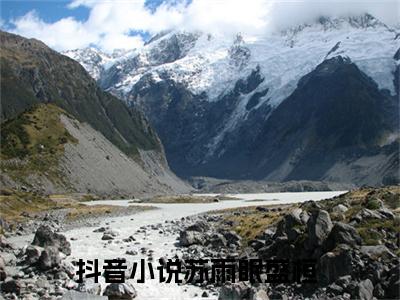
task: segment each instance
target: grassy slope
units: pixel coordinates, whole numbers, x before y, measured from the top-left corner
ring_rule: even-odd
[[[136,157],[139,149],[150,150],[160,150],[161,146],[157,136],[140,113],[127,107],[124,103],[110,94],[102,91],[79,63],[52,50],[38,40],[26,39],[15,35],[0,31],[0,42],[2,46],[0,50],[1,92],[1,120],[11,119],[38,103],[53,103],[60,107],[80,121],[89,123],[93,128],[99,131],[109,140],[127,154]]]
[[[0,152],[1,162],[0,166],[2,170],[14,178],[20,180],[32,174],[44,174],[53,182],[62,181],[62,174],[59,173],[58,166],[58,162],[64,151],[64,145],[67,143],[75,143],[78,141],[69,134],[60,120],[60,114],[66,114],[63,110],[56,106],[51,104],[40,104],[10,120],[6,121],[2,126],[0,137],[1,145]]]

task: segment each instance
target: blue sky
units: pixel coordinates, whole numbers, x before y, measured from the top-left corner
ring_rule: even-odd
[[[399,22],[400,9],[398,0],[289,0],[134,0],[1,0],[1,20],[0,24],[2,29],[28,37],[40,39],[56,50],[63,50],[87,47],[93,45],[105,51],[111,51],[118,48],[130,49],[142,47],[146,39],[162,30],[176,29],[183,30],[198,30],[216,34],[225,34],[234,35],[238,32],[245,34],[263,34],[285,27],[311,21],[320,16],[336,16],[354,14],[370,13],[388,24]]]

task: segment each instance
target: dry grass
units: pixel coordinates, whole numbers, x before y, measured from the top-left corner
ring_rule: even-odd
[[[224,223],[229,222],[233,224],[232,228],[235,232],[241,236],[245,244],[259,236],[270,226],[278,222],[281,218],[284,215],[292,208],[296,207],[296,205],[270,205],[261,207],[269,208],[269,212],[261,211],[255,208],[260,206],[256,206],[222,210],[210,212],[213,214],[223,214]],[[278,207],[281,208],[281,212],[277,210]],[[276,211],[270,211],[275,207]]]
[[[123,206],[109,205],[94,205],[90,206],[82,204],[80,204],[73,208],[67,213],[66,217],[68,221],[73,221],[79,219],[83,219],[89,217],[97,217],[109,215],[127,214],[131,214],[156,208],[149,206],[137,206],[131,205],[127,207]]]

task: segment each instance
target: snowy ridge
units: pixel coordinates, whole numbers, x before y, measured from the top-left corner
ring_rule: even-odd
[[[228,38],[201,33],[173,32],[167,33],[127,56],[117,59],[92,48],[69,51],[64,53],[82,64],[94,78],[99,78],[99,66],[105,67],[114,64],[121,72],[122,79],[109,88],[127,93],[142,76],[148,73],[154,74],[154,78],[167,74],[171,79],[183,83],[195,94],[206,92],[210,101],[214,101],[225,92],[230,90],[238,79],[244,78],[259,65],[265,78],[263,85],[259,89],[271,88],[265,100],[271,98],[271,105],[277,105],[293,91],[299,78],[309,72],[324,59],[339,55],[347,56],[379,84],[379,86],[394,93],[392,78],[396,63],[393,56],[400,45],[400,40],[395,40],[396,31],[368,15],[360,17],[335,19],[321,18],[317,23],[304,25],[279,33],[262,36],[240,36]],[[249,51],[249,57],[240,65],[231,54],[232,47],[239,46]],[[168,48],[168,42],[177,44],[179,53],[172,55],[166,51],[177,50]],[[134,59],[134,67],[129,67]]]

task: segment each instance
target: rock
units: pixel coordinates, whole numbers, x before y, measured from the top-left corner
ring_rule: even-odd
[[[224,231],[220,233],[224,236],[224,238],[227,240],[228,244],[234,244],[239,246],[240,244],[241,238],[236,232],[232,231]]]
[[[135,298],[137,294],[135,289],[131,283],[111,283],[106,287],[104,292],[103,295],[108,297],[109,300],[116,300],[121,299],[128,300],[133,299]]]
[[[386,258],[394,258],[397,256],[389,250],[386,246],[382,245],[377,245],[375,246],[361,246],[360,251],[363,254],[373,259]]]
[[[257,211],[263,212],[267,212],[270,210],[268,208],[260,206],[258,206],[255,208]]]
[[[30,265],[37,263],[42,252],[43,248],[36,246],[30,245],[26,248],[25,253],[25,262]]]
[[[209,295],[207,291],[204,291],[201,296],[202,297],[206,298],[210,296]]]
[[[104,232],[108,229],[105,227],[102,227],[98,228],[92,231],[95,233],[102,232]]]
[[[179,242],[181,246],[189,246],[194,244],[198,244],[202,245],[204,242],[204,237],[202,233],[195,231],[189,231],[185,230],[187,231],[181,231],[179,238]]]
[[[100,283],[95,283],[93,278],[88,278],[78,285],[77,290],[80,292],[86,293],[94,295],[101,295],[102,288]]]
[[[394,219],[395,217],[394,213],[391,210],[384,208],[380,209],[379,208],[378,212],[381,216],[385,216],[383,217],[389,219]]]
[[[318,210],[313,212],[309,219],[307,223],[308,235],[308,244],[310,248],[317,246],[321,246],[323,242],[330,232],[333,226],[330,216],[328,212],[324,210]]]
[[[349,246],[345,245],[340,245],[332,252],[328,252],[321,256],[318,265],[318,273],[319,281],[322,285],[326,285],[332,283],[340,277],[346,275],[350,275],[352,272],[352,258],[351,254],[353,251]]]
[[[278,223],[276,232],[275,237],[280,237],[284,235],[288,237],[289,241],[295,241],[299,234],[298,227],[304,225],[302,220],[300,216],[303,210],[299,209],[293,209],[289,214],[285,215],[283,219]]]
[[[218,233],[216,233],[212,235],[208,241],[207,244],[211,245],[212,248],[217,248],[226,247],[227,245],[227,241],[223,235]]]
[[[19,295],[22,287],[21,281],[10,278],[12,277],[7,277],[3,283],[1,284],[1,288],[2,292],[7,293],[14,293],[18,295]]]
[[[374,287],[371,281],[372,280],[367,279],[365,280],[360,282],[357,287],[356,292],[356,297],[360,299],[361,300],[372,300],[373,298],[373,293]]]
[[[115,237],[114,236],[110,234],[104,233],[101,239],[104,240],[114,240]]]
[[[260,240],[256,239],[258,240],[253,240],[249,242],[249,245],[257,251],[263,247],[265,246],[265,244],[263,240]]]
[[[343,213],[347,211],[348,209],[345,205],[341,204],[338,204],[338,205],[332,208],[332,211],[335,213]]]
[[[6,266],[15,266],[17,262],[17,259],[13,252],[1,252],[0,255],[0,257],[2,257]]]
[[[7,275],[5,270],[6,266],[5,268],[5,263],[4,259],[0,256],[0,281],[2,281],[6,279]]]
[[[108,300],[108,297],[107,297],[85,293],[69,290],[68,292],[67,290],[61,299],[64,300]]]
[[[228,284],[227,284],[221,287],[219,296],[218,300],[236,300],[249,299],[250,295],[251,288],[250,288],[249,284],[248,284],[244,282],[238,282],[240,283]]]
[[[361,211],[356,214],[353,218],[355,221],[360,222],[363,220],[380,220],[383,218],[385,218],[385,216],[381,215],[378,211],[374,211],[369,209],[363,208]]]
[[[266,291],[262,290],[257,290],[259,291],[252,291],[251,293],[250,300],[269,300],[268,293],[267,295]]]
[[[334,294],[335,295],[339,295],[343,293],[343,288],[335,283],[333,283],[327,287],[327,292],[330,293]]]
[[[210,229],[208,223],[202,220],[201,220],[199,221],[198,221],[194,224],[185,229],[187,230],[185,231],[193,231],[200,232],[204,232]]]
[[[50,269],[54,267],[58,267],[61,263],[61,259],[58,248],[53,246],[49,246],[49,247],[44,248],[38,261],[38,265],[41,270],[46,270]]]
[[[39,246],[44,248],[49,246],[53,246],[58,248],[58,250],[66,255],[70,255],[71,253],[71,246],[69,242],[64,235],[59,234],[52,231],[49,226],[45,225],[41,225],[37,230],[34,237],[32,244],[33,245]]]
[[[323,247],[325,251],[329,251],[335,248],[339,244],[344,244],[352,246],[359,245],[361,244],[362,240],[354,227],[345,223],[337,222],[333,227],[327,238],[323,243]]]
[[[126,254],[129,255],[130,255],[134,256],[138,254],[138,251],[132,249],[128,249],[127,251],[126,249]]]
[[[386,290],[385,297],[385,298],[392,299],[399,299],[400,297],[400,278],[399,265],[397,265],[392,269],[391,269],[389,273],[391,274],[389,280],[388,286]]]

